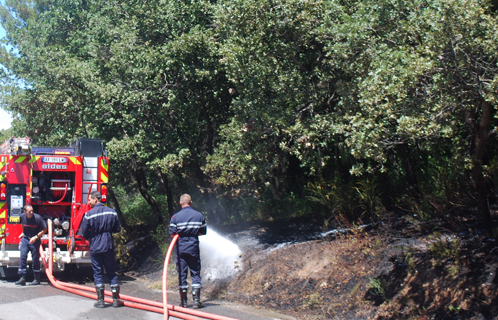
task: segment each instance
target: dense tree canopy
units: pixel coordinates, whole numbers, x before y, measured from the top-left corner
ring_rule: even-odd
[[[484,0],[386,0],[329,1],[311,0],[127,1],[7,0],[0,10],[1,21],[6,33],[0,59],[2,66],[1,106],[14,114],[14,133],[31,136],[37,144],[66,144],[80,136],[104,138],[112,160],[112,180],[117,200],[126,204],[125,212],[143,201],[149,206],[152,218],[160,222],[174,211],[179,194],[190,191],[210,220],[221,223],[236,219],[259,218],[271,219],[311,214],[319,218],[338,217],[348,219],[382,216],[383,211],[398,208],[415,212],[422,218],[458,207],[478,208],[479,216],[491,226],[490,206],[497,202],[498,157],[495,151],[497,146],[498,23],[491,3]]]

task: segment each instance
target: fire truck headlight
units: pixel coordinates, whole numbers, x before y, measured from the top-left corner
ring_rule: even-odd
[[[68,230],[70,226],[70,225],[68,221],[64,221],[62,224],[62,228],[65,230]]]

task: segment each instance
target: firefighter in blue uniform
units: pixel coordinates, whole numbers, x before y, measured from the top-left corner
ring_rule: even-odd
[[[187,307],[187,292],[188,286],[187,279],[188,269],[190,269],[192,285],[193,305],[195,309],[203,307],[200,298],[200,292],[202,287],[200,274],[201,266],[198,235],[206,235],[206,222],[204,216],[199,212],[191,208],[192,201],[191,196],[187,194],[183,194],[180,198],[180,204],[182,209],[171,218],[169,232],[171,236],[178,234],[179,238],[176,246],[177,250],[177,269],[179,277],[179,289],[182,307]]]
[[[116,262],[114,252],[114,244],[112,234],[120,231],[121,227],[116,212],[112,209],[107,207],[101,203],[101,194],[97,190],[91,193],[88,203],[92,209],[85,214],[81,224],[82,235],[90,242],[90,252],[94,277],[94,283],[97,294],[97,301],[93,306],[97,308],[105,308],[104,297],[104,290],[103,269],[104,267],[109,280],[113,299],[113,307],[119,307],[123,305],[122,301],[119,298],[119,286],[118,277],[116,274]]]
[[[20,263],[18,271],[20,278],[15,284],[18,285],[26,285],[27,257],[29,252],[31,252],[32,258],[34,278],[33,282],[29,283],[32,285],[40,285],[40,261],[39,256],[40,239],[47,230],[47,226],[46,223],[41,216],[33,212],[33,207],[27,204],[24,208],[24,212],[19,218],[23,228],[23,232],[18,238],[22,238],[20,244]]]

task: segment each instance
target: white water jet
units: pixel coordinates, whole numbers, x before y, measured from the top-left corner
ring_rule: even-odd
[[[228,278],[235,275],[235,274],[241,267],[241,251],[236,244],[218,234],[218,233],[211,228],[208,227],[207,234],[199,237],[200,245],[201,263],[202,267],[203,279],[210,281]]]

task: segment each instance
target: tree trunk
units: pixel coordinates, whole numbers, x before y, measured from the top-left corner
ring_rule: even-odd
[[[408,186],[407,191],[409,196],[416,200],[417,202],[421,202],[421,196],[422,192],[420,192],[418,183],[415,171],[413,168],[411,152],[410,148],[407,144],[403,144],[399,146],[399,149],[401,157],[405,171],[405,175]]]
[[[162,172],[159,168],[156,168],[156,171],[161,182],[167,197],[168,213],[170,218],[171,217],[172,217],[175,212],[174,211],[174,200],[172,194],[172,192],[167,175]]]
[[[118,201],[111,187],[108,186],[108,193],[109,197],[113,204],[113,206],[117,214],[120,224],[122,228],[128,231],[129,230],[129,226],[128,226],[120,208]]]
[[[148,192],[148,186],[144,170],[141,166],[139,166],[133,156],[132,158],[133,166],[135,169],[135,178],[136,178],[139,191],[143,197],[152,209],[156,217],[156,220],[159,225],[163,225],[163,219],[161,211],[159,206],[152,196]]]
[[[472,173],[477,194],[478,201],[479,215],[483,218],[486,229],[490,232],[493,228],[493,222],[488,201],[488,195],[485,178],[483,174],[482,163],[488,138],[489,136],[488,126],[491,114],[491,105],[482,98],[482,114],[477,130],[476,129],[475,150],[473,160],[473,169]]]

